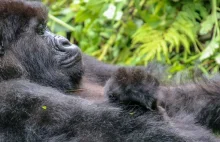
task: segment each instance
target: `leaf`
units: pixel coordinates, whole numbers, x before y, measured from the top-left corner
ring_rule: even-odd
[[[88,10],[83,10],[81,11],[76,14],[75,21],[77,23],[84,22],[84,21],[93,17],[92,13]]]
[[[184,35],[180,35],[181,39],[180,37],[180,41],[184,47],[184,48],[186,51],[186,52],[190,54],[191,53],[190,48],[190,44],[186,36]]]
[[[210,43],[202,53],[202,54],[200,58],[201,61],[207,58],[208,58],[214,54],[215,50],[219,48],[219,43],[215,40],[211,41]]]
[[[86,9],[89,9],[92,14],[99,14],[104,7],[107,2],[107,0],[89,0],[86,6]]]
[[[216,63],[219,64],[220,64],[220,54],[218,54],[215,58]]]
[[[206,20],[201,23],[201,27],[200,32],[199,30],[200,35],[204,35],[210,32],[212,29],[214,25],[214,21],[215,22],[212,15],[209,15],[206,19]]]
[[[47,106],[42,106],[42,109],[45,110],[47,109]]]

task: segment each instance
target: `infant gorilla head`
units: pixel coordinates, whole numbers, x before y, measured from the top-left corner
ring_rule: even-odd
[[[1,0],[0,13],[1,13],[0,18],[0,54],[1,58],[0,67],[0,80],[7,80],[13,78],[19,78],[23,77],[40,84],[50,86],[62,90],[73,89],[77,88],[81,79],[83,72],[82,61],[82,57],[80,49],[75,45],[71,44],[66,38],[59,36],[55,35],[48,30],[46,26],[47,16],[47,9],[37,2],[23,2],[19,0],[10,2],[7,0]]]
[[[110,102],[115,103],[120,105],[125,104],[125,108],[136,105],[141,106],[147,109],[147,110],[151,110],[156,109],[156,95],[155,95],[159,87],[159,83],[157,79],[147,73],[147,71],[140,67],[136,67],[136,68],[132,67],[128,68],[122,67],[116,71],[108,81],[106,84],[105,89],[105,93],[108,97]]]

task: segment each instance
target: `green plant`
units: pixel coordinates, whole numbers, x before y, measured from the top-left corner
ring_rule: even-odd
[[[49,20],[49,26],[51,30],[58,33],[70,37],[71,41],[77,43],[85,53],[95,56],[100,60],[110,63],[128,65],[145,65],[151,61],[156,60],[164,64],[169,64],[171,67],[170,72],[174,73],[181,70],[189,70],[197,66],[205,73],[214,72],[219,71],[220,59],[219,49],[220,39],[220,27],[219,23],[220,17],[220,0],[143,0],[137,0],[133,1],[121,0],[55,0],[44,0],[45,3],[49,5],[50,9]]]

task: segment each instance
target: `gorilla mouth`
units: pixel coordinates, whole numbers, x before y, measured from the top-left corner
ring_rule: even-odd
[[[64,67],[65,68],[69,68],[74,66],[81,62],[82,58],[81,53],[77,53],[76,55],[72,56],[70,56],[70,57],[63,60],[62,60],[60,65]]]

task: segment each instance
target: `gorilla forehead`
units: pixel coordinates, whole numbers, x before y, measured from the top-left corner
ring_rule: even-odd
[[[47,9],[44,5],[39,2],[30,2],[22,0],[1,0],[0,3],[0,12],[2,16],[6,16],[12,14],[21,15],[26,17],[27,18],[35,17],[39,19],[40,20],[46,20],[47,18],[47,13],[48,13]]]
[[[46,20],[47,22],[47,16],[48,12],[46,7],[39,2],[30,2],[22,0],[0,0],[0,27],[0,40],[3,40],[5,49],[6,48],[15,40],[19,38],[20,34],[21,33],[28,30],[27,28],[31,26],[33,27],[33,24],[30,24],[30,19],[35,19],[35,25],[38,23],[45,23]]]

